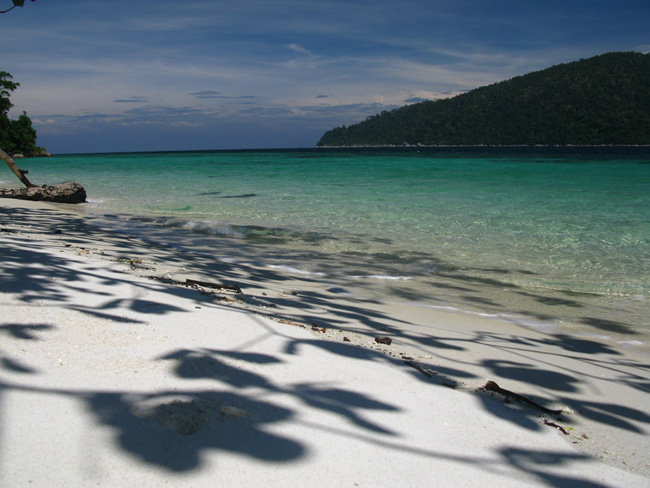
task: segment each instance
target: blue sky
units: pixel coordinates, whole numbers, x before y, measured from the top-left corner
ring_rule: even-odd
[[[38,133],[37,143],[56,153],[85,152],[260,148],[314,146],[324,131],[337,126],[358,122],[373,114],[419,100],[440,98],[558,64],[612,51],[650,51],[650,3],[646,0],[587,1],[413,0],[344,1],[270,0],[141,0],[35,0],[0,16],[0,71],[9,71],[21,85],[12,96],[12,118],[26,111]],[[11,0],[0,0],[0,10],[11,5]]]

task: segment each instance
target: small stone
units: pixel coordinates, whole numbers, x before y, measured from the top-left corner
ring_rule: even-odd
[[[376,337],[375,340],[375,342],[380,344],[391,345],[392,341],[393,340],[387,337]]]

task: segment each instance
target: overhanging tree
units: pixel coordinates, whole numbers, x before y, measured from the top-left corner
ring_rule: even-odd
[[[9,100],[9,94],[20,84],[11,81],[12,78],[10,74],[5,72],[0,72],[0,139],[2,139],[2,119],[5,119],[7,112],[12,106]],[[10,170],[16,175],[23,184],[29,188],[35,186],[26,178],[27,171],[19,169],[11,157],[0,147],[0,158],[5,161]],[[18,6],[20,7],[24,6],[24,0],[12,0],[13,6],[7,9],[0,11],[3,14]],[[8,131],[8,123],[6,128]]]
[[[12,0],[13,6],[5,10],[0,11],[2,14],[9,12],[11,10],[16,7],[23,7],[24,5],[24,0]],[[32,2],[34,1],[36,0],[32,0]]]
[[[27,171],[19,169],[13,160],[5,151],[0,148],[0,157],[27,188],[19,189],[0,190],[0,197],[18,198],[32,200],[40,200],[67,203],[83,203],[86,199],[86,191],[79,183],[73,182],[52,186],[45,185],[38,187],[30,182],[26,177]],[[25,113],[16,121],[12,122],[8,119],[7,114],[12,105],[9,99],[9,95],[19,84],[12,81],[12,76],[3,70],[0,74],[0,141],[3,140],[3,130],[12,132],[11,136],[21,144],[29,143],[33,144],[35,140],[35,132],[31,126],[31,122]],[[0,10],[1,15],[15,8],[24,6],[24,0],[12,0],[13,6],[4,10]]]
[[[18,87],[19,83],[12,81],[12,77],[8,72],[0,71],[0,141],[7,139],[11,130],[11,123],[8,118],[8,111],[13,106],[9,99],[9,94]],[[0,147],[0,158],[5,161],[10,170],[11,170],[27,188],[37,186],[30,182],[26,176],[28,172],[17,167],[12,158]],[[24,121],[20,124],[27,125]],[[29,125],[31,129],[31,122]]]

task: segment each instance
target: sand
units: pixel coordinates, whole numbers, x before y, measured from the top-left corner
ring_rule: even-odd
[[[349,295],[316,280],[230,262],[227,255],[194,254],[87,226],[78,207],[0,199],[0,486],[419,486],[650,486],[650,356],[593,338],[533,330],[497,319]],[[490,380],[547,408],[563,411],[557,415],[482,388]]]

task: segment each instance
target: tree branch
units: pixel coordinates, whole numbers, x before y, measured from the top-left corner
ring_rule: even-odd
[[[11,171],[15,174],[24,185],[28,188],[38,186],[33,184],[29,181],[25,175],[29,171],[19,169],[11,157],[0,148],[0,159],[4,160],[7,165]]]
[[[23,7],[24,5],[24,0],[12,0],[12,1],[14,5],[6,10],[0,11],[0,14],[3,14],[8,12],[14,8],[18,6]],[[36,0],[30,0],[33,2]]]

